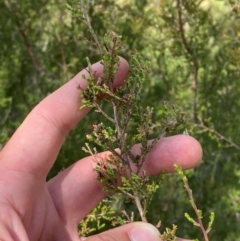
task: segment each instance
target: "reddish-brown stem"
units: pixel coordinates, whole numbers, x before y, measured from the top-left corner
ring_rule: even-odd
[[[204,226],[200,215],[197,207],[195,203],[194,198],[192,192],[192,191],[189,186],[187,180],[184,178],[182,178],[185,185],[185,187],[188,193],[188,195],[190,199],[191,204],[197,217],[198,221],[197,223],[201,230],[204,236],[204,240],[207,241],[209,241],[208,234],[206,233],[208,233]]]

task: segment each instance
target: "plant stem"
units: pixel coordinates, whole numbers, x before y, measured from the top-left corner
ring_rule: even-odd
[[[84,17],[86,21],[86,23],[93,38],[99,49],[102,54],[103,52],[103,51],[96,34],[95,33],[93,29],[87,13],[85,7],[84,0],[81,0],[80,3]]]
[[[146,217],[145,215],[145,211],[142,206],[139,196],[136,194],[134,194],[134,200],[138,210],[141,217],[141,219],[142,221],[147,223],[148,222]]]
[[[124,137],[126,128],[126,124],[124,128],[121,128],[119,121],[117,106],[113,99],[111,102],[114,112],[114,119],[117,130],[120,147],[120,150],[124,152],[125,148],[125,142]],[[133,200],[134,198],[135,203],[140,215],[142,221],[144,222],[148,222],[145,216],[145,211],[142,205],[139,197],[136,192],[135,194],[134,192]],[[122,155],[127,168],[127,177],[130,178],[133,171],[132,170],[130,163],[129,157],[124,153]],[[127,124],[128,122],[130,120],[127,120]]]
[[[240,150],[240,146],[228,138],[212,128],[210,128],[205,125],[201,122],[201,124],[197,124],[195,125],[201,128],[206,131],[210,131],[208,132],[212,133],[217,136],[220,140],[224,140],[226,142],[232,147],[236,148],[239,152]]]
[[[111,122],[115,124],[115,120],[104,112],[97,102],[95,104],[96,109],[107,119]]]
[[[197,223],[201,230],[204,236],[204,240],[207,241],[209,241],[208,235],[206,230],[205,229],[202,221],[202,217],[200,215],[197,207],[193,197],[192,191],[189,186],[187,180],[184,178],[182,178],[183,181],[185,185],[185,187],[188,193],[189,199],[190,197],[191,204],[197,217],[198,221],[198,223]]]

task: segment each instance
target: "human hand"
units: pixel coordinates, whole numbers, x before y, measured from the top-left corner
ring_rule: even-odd
[[[91,155],[75,163],[48,182],[46,182],[46,177],[54,162],[67,135],[88,112],[89,108],[79,109],[81,98],[76,86],[87,87],[87,82],[81,78],[82,74],[88,75],[87,71],[83,70],[71,80],[37,105],[31,112],[0,153],[0,241],[80,241],[77,230],[78,223],[104,198],[104,193],[96,178],[96,174],[93,170],[94,164]],[[202,150],[198,142],[190,136],[184,135],[177,136],[164,138],[157,143],[148,155],[147,160],[143,168],[150,175],[158,173],[162,170],[169,171],[174,171],[173,164],[178,164],[185,169],[195,167],[202,158]],[[130,241],[158,240],[158,231],[149,224],[138,222],[125,225],[88,238],[89,241],[107,240],[112,241],[117,240]],[[121,63],[114,82],[115,87],[122,85],[128,76],[128,63],[122,58]],[[102,73],[102,65],[98,63],[93,65],[97,77]],[[102,153],[103,158],[108,153]],[[136,144],[135,151],[139,150]]]

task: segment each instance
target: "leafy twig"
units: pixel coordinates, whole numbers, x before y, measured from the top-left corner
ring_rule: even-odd
[[[83,12],[83,15],[84,17],[89,30],[93,38],[99,49],[102,54],[103,52],[103,51],[100,43],[97,36],[94,31],[94,29],[93,29],[88,15],[85,7],[84,0],[80,0],[80,4]]]
[[[196,215],[197,219],[197,221],[196,221],[187,213],[185,213],[185,217],[194,225],[199,227],[201,230],[203,234],[204,238],[205,241],[209,241],[208,233],[210,232],[215,216],[213,212],[210,215],[210,220],[207,229],[205,228],[203,223],[202,220],[203,216],[202,215],[202,211],[199,209],[198,208],[195,202],[192,191],[188,183],[188,180],[181,167],[175,164],[175,168],[183,181],[184,185],[189,197],[191,205]]]
[[[199,127],[204,130],[212,133],[217,136],[220,140],[224,140],[226,142],[231,146],[238,150],[239,152],[240,150],[240,146],[228,138],[212,128],[207,127],[207,126],[202,123],[198,124],[195,124],[195,126]]]

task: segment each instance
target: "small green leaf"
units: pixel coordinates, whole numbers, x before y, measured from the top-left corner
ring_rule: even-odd
[[[209,218],[210,220],[208,225],[208,229],[212,229],[211,228],[215,219],[215,213],[213,212],[211,212]]]
[[[66,3],[66,6],[69,10],[74,11],[73,7],[71,7],[73,6],[68,3]]]

